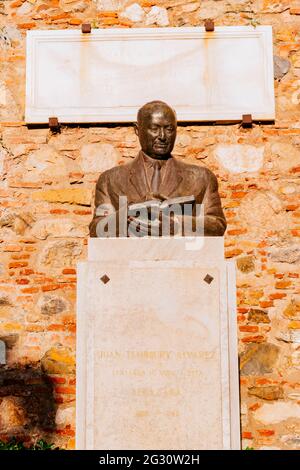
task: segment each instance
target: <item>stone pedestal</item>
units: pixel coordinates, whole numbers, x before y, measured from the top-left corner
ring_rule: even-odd
[[[185,449],[236,449],[240,448],[239,423],[239,406],[234,263],[224,261],[223,237],[201,238],[159,238],[89,239],[89,260],[78,265],[77,347],[77,449]]]

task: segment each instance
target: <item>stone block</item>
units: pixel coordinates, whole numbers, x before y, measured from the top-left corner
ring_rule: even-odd
[[[35,201],[44,201],[54,203],[65,203],[83,205],[90,206],[92,199],[92,191],[84,188],[66,188],[64,189],[58,189],[37,191],[33,193],[32,198]]]
[[[241,354],[240,361],[240,367],[242,375],[261,375],[272,372],[277,362],[279,355],[279,347],[273,344],[269,343],[262,343],[260,344],[252,344],[247,347],[245,351]]]

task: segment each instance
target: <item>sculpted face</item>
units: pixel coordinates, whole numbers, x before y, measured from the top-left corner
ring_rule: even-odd
[[[138,124],[136,130],[143,152],[154,159],[167,159],[173,149],[176,137],[176,128],[177,126],[176,117],[172,109],[164,103],[157,105],[147,105],[140,110],[138,117]]]

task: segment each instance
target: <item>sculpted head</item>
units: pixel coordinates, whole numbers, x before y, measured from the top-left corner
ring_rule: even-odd
[[[135,131],[138,136],[143,152],[154,159],[164,159],[168,158],[173,149],[176,137],[177,120],[175,112],[172,108],[162,101],[153,101],[146,104],[138,110],[137,123],[135,127]]]

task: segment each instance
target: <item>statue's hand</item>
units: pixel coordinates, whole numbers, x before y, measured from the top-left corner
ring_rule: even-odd
[[[161,193],[155,193],[153,194],[154,198],[161,200],[162,201],[163,201],[168,199],[169,198]]]
[[[128,225],[131,224],[131,228],[139,234],[138,236],[164,236],[173,235],[177,234],[180,228],[181,222],[177,216],[172,213],[169,216],[163,215],[161,211],[158,218],[154,222],[150,220],[146,220],[131,216],[128,217]]]
[[[136,236],[141,236],[139,237],[145,236],[149,236],[151,233],[151,222],[152,221],[143,219],[129,215],[128,218],[128,228],[130,233],[131,231],[131,234],[136,233]]]
[[[145,200],[146,201],[148,201],[156,199],[160,201],[163,201],[169,198],[161,193],[157,193],[149,192],[151,193],[147,193]]]

